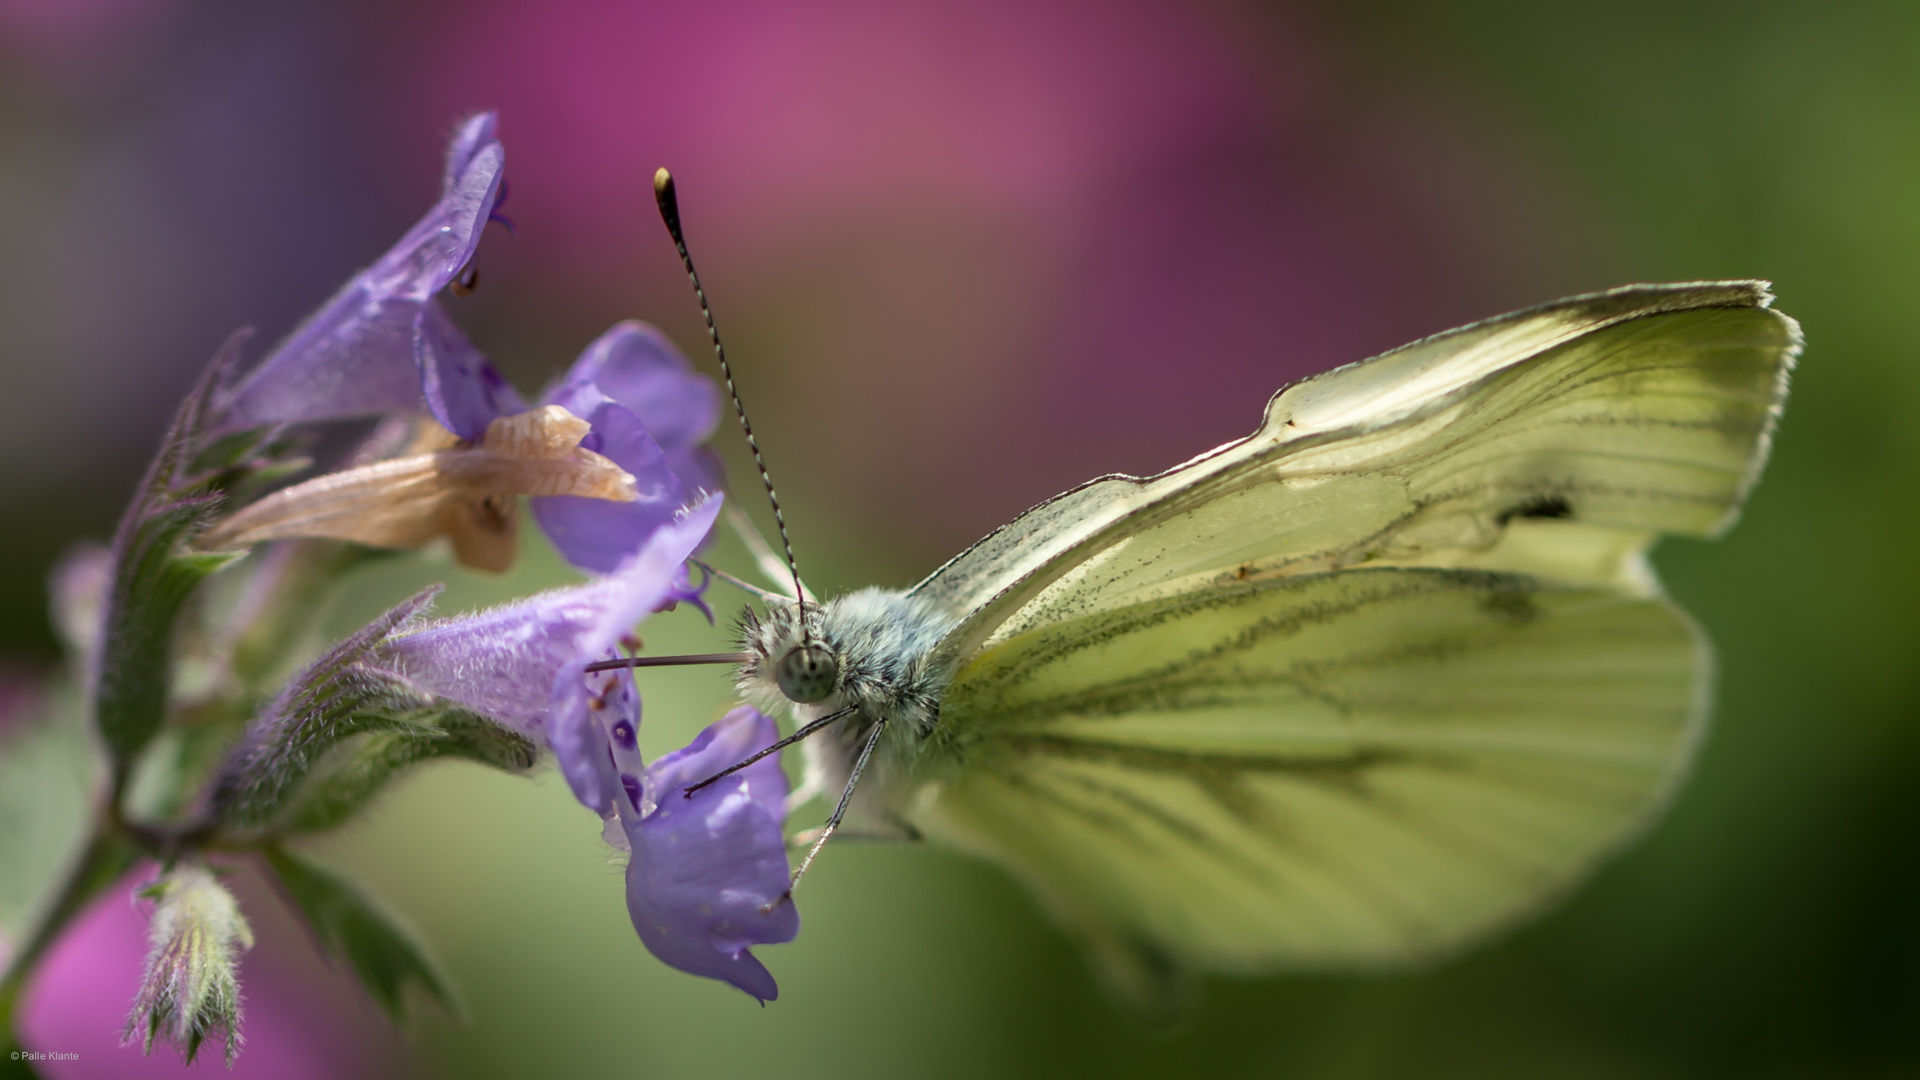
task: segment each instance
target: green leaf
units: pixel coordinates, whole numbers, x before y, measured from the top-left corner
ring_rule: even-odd
[[[333,828],[363,809],[388,783],[410,767],[437,758],[469,760],[511,772],[525,772],[537,762],[538,748],[529,740],[483,717],[458,709],[420,719],[415,725],[401,730],[369,732],[337,745],[289,796],[269,827],[273,833],[308,833]]]
[[[322,945],[331,955],[345,960],[377,1003],[398,1023],[404,1022],[406,988],[414,985],[456,1017],[461,1011],[446,981],[406,930],[353,885],[279,846],[265,848],[266,859],[287,894],[307,920]]]

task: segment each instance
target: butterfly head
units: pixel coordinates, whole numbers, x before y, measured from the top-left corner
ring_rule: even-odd
[[[791,701],[801,704],[816,704],[832,694],[839,680],[839,662],[833,652],[817,642],[795,644],[787,649],[775,664],[775,680],[780,690]]]
[[[741,688],[765,707],[783,702],[805,706],[827,702],[842,690],[843,656],[832,640],[822,634],[820,605],[809,604],[803,615],[797,604],[771,602],[764,616],[750,612],[742,619],[742,646],[753,658],[743,673]]]

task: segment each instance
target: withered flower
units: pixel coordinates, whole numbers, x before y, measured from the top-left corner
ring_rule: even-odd
[[[493,418],[479,442],[464,446],[442,429],[442,441],[451,445],[328,474],[271,494],[219,522],[198,540],[206,550],[236,549],[280,539],[329,538],[388,548],[413,548],[445,535],[463,564],[503,572],[513,561],[517,513],[514,495],[565,496],[629,504],[641,498],[634,476],[607,458],[580,445],[592,425],[558,405]]]

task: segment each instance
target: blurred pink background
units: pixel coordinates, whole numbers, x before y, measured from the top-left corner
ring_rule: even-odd
[[[500,109],[518,236],[493,232],[482,251],[483,289],[455,307],[471,334],[525,385],[538,385],[611,321],[635,315],[660,323],[697,357],[705,352],[695,308],[647,193],[654,167],[675,169],[695,254],[801,531],[884,535],[892,575],[913,577],[1022,507],[1100,472],[1153,472],[1251,429],[1267,396],[1287,381],[1507,307],[1606,281],[1580,276],[1581,227],[1547,197],[1549,172],[1502,143],[1498,126],[1441,83],[1372,86],[1317,16],[1290,7],[1226,2],[712,3],[469,0],[386,5],[98,0],[74,7],[9,0],[0,6],[0,52],[19,57],[8,83],[18,107],[0,182],[18,258],[0,288],[15,353],[3,374],[8,399],[43,403],[0,434],[12,486],[41,497],[76,482],[99,486],[103,520],[174,395],[234,324],[258,325],[262,349],[387,243],[432,199],[443,135],[464,111]]]

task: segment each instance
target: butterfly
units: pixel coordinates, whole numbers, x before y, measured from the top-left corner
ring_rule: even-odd
[[[1760,281],[1638,285],[1557,301],[1459,328],[1288,386],[1271,399],[1259,430],[1153,477],[1100,477],[1029,509],[903,592],[871,588],[821,602],[772,597],[744,620],[739,689],[759,706],[791,709],[806,741],[809,787],[846,790],[833,818],[950,845],[1007,868],[1086,950],[1102,982],[1147,1018],[1181,1012],[1198,972],[1383,969],[1442,959],[1543,909],[1653,822],[1684,777],[1708,722],[1713,652],[1699,626],[1662,594],[1645,555],[1662,535],[1716,537],[1732,524],[1765,461],[1802,337]]]

